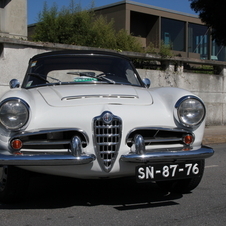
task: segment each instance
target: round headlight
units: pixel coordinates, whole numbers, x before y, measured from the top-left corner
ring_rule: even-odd
[[[181,123],[185,126],[191,127],[189,126],[195,126],[201,123],[203,120],[205,116],[206,112],[205,107],[202,101],[196,97],[194,96],[186,96],[188,97],[184,97],[179,100],[176,105],[178,118],[180,122]]]
[[[27,103],[20,99],[7,99],[9,100],[5,100],[0,106],[0,121],[3,126],[7,129],[12,130],[17,130],[21,128],[27,123],[29,116],[29,108],[27,104]]]

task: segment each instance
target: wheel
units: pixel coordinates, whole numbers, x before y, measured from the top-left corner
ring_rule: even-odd
[[[201,161],[201,165],[200,167],[201,173],[199,177],[195,177],[191,178],[178,180],[166,181],[156,181],[156,183],[162,190],[179,193],[187,193],[191,191],[197,187],[201,181],[202,177],[204,172],[205,160],[203,160]]]
[[[18,201],[22,198],[23,198],[29,183],[29,172],[25,170],[12,166],[0,166],[0,201],[3,202],[7,203],[9,202]]]

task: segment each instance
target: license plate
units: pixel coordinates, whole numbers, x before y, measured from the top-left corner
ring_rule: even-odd
[[[159,180],[164,181],[162,180],[179,179],[193,177],[198,176],[201,174],[200,169],[200,163],[202,162],[196,161],[198,162],[187,163],[167,164],[152,164],[154,165],[148,164],[136,167],[136,173],[135,171],[137,183],[138,182],[159,181]]]

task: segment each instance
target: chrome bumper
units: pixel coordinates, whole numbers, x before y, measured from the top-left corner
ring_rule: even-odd
[[[126,162],[136,163],[155,162],[166,162],[185,161],[199,159],[204,159],[210,157],[214,154],[214,150],[211,148],[206,146],[202,146],[201,148],[195,149],[185,151],[171,148],[172,149],[163,149],[153,150],[149,152],[138,154],[131,152],[126,155],[122,155],[120,158],[121,161]],[[92,154],[88,155],[82,153],[80,156],[66,155],[53,155],[49,154],[37,155],[39,154],[33,155],[8,155],[0,154],[0,165],[5,165],[28,166],[53,166],[74,165],[78,165],[87,164],[93,162],[96,158],[96,156]]]
[[[122,155],[120,159],[125,162],[139,163],[150,162],[166,162],[183,161],[199,159],[204,159],[210,157],[214,154],[214,150],[212,148],[205,146],[201,146],[201,147],[197,149],[183,150],[179,150],[171,148],[169,149],[164,149],[152,150],[151,152],[147,152],[136,154],[138,153],[131,152],[126,155]]]
[[[27,166],[52,166],[73,165],[78,165],[87,164],[95,160],[96,159],[95,155],[82,155],[78,157],[77,156],[69,155],[8,155],[0,154],[0,165],[6,165]]]

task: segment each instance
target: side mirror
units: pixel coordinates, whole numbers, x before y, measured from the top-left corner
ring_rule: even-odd
[[[9,83],[9,85],[11,89],[18,88],[20,87],[20,82],[16,79],[12,79]]]
[[[146,78],[145,78],[142,80],[145,85],[146,88],[149,88],[151,84],[151,83],[150,79]]]

